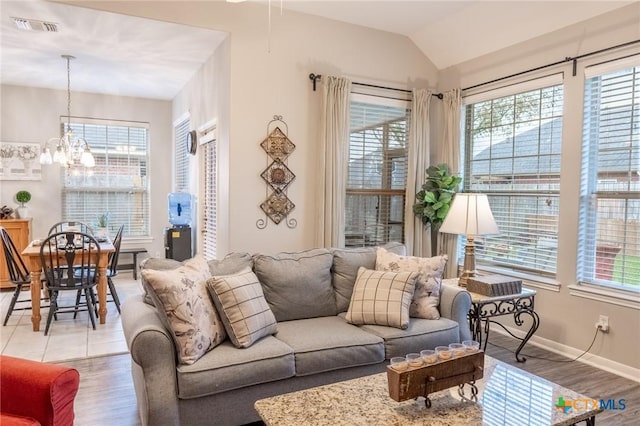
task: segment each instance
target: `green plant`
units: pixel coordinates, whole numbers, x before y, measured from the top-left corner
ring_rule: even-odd
[[[111,213],[107,212],[97,216],[98,227],[102,228],[106,228],[108,225],[109,218],[110,214]]]
[[[23,205],[31,200],[31,193],[25,190],[21,190],[17,192],[15,196],[17,201]]]
[[[441,225],[449,210],[452,202],[453,196],[462,180],[460,177],[451,175],[449,166],[445,164],[441,164],[434,166],[430,166],[426,171],[426,177],[421,189],[416,195],[417,202],[413,206],[414,214],[419,217],[425,225],[429,224],[437,228]]]

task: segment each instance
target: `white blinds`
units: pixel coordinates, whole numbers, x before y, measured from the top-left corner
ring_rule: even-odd
[[[148,141],[148,125],[144,123],[137,123],[106,121],[102,125],[99,119],[86,120],[76,119],[70,124],[75,134],[86,139],[96,160],[96,166],[91,169],[71,168],[65,169],[62,196],[62,220],[79,220],[96,227],[97,216],[109,212],[109,234],[114,235],[120,225],[125,224],[124,235],[128,237],[143,237],[149,235],[148,166],[149,162]]]
[[[203,253],[206,259],[210,260],[217,257],[217,150],[216,141],[215,139],[201,146],[201,151],[204,158],[204,195],[203,218],[203,230],[202,234],[203,246]]]
[[[345,246],[374,246],[390,241],[404,241],[404,210],[406,182],[409,110],[402,104],[389,104],[388,98],[377,104],[372,96],[366,103],[351,99],[351,128],[349,145],[346,193],[345,232]]]
[[[640,291],[640,58],[636,56],[631,64],[628,57],[622,62],[610,62],[602,66],[588,68],[585,72],[588,77],[585,86],[582,182],[580,220],[579,273],[581,282],[626,288],[636,291]]]
[[[190,192],[189,167],[189,156],[187,148],[187,136],[189,132],[190,124],[190,120],[188,116],[186,118],[180,119],[174,127],[174,146],[175,150],[174,154],[175,168],[175,175],[174,190],[177,192]]]
[[[488,194],[492,210],[500,231],[499,235],[476,239],[476,257],[479,263],[489,264],[553,275],[556,270],[560,177],[560,160],[562,133],[563,85],[532,87],[530,81],[524,84],[519,92],[517,85],[509,86],[510,95],[469,103],[465,106],[465,138],[464,191]],[[460,238],[459,249],[463,259],[464,238]],[[539,83],[549,83],[548,79],[541,79]]]

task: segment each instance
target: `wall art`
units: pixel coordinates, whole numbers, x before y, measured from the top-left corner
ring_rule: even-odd
[[[42,172],[41,165],[39,161],[41,150],[40,144],[34,143],[16,143],[2,142],[0,145],[0,180],[42,180]]]

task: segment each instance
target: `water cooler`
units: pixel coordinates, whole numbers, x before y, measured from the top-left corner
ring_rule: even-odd
[[[164,229],[165,241],[165,258],[181,261],[192,258],[192,239],[191,226],[192,198],[191,194],[185,193],[171,193],[168,195],[169,213],[169,221],[171,226]]]

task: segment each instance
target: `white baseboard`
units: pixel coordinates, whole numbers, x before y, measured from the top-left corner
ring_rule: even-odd
[[[635,368],[606,358],[588,353],[577,360],[597,368],[620,376],[638,383],[640,383],[640,369]],[[574,358],[580,355],[584,350],[577,349],[545,338],[534,335],[527,343],[569,358]],[[527,334],[520,329],[511,327],[505,327],[516,336],[523,338]],[[498,326],[492,326],[490,333],[496,333],[510,337],[505,330]],[[522,350],[526,352],[526,347]]]

